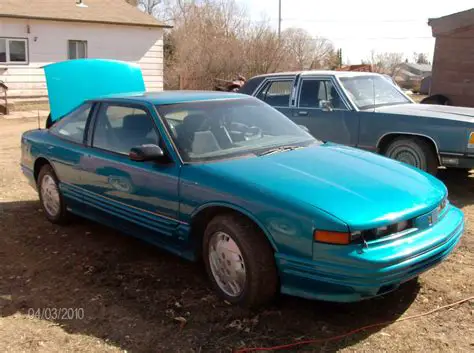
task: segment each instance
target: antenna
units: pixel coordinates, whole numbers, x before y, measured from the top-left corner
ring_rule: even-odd
[[[38,129],[41,130],[40,123],[40,117],[39,110],[37,110],[37,117]]]
[[[372,81],[373,95],[373,110],[375,113],[375,106],[376,102],[375,93],[375,82],[374,77],[372,77]]]

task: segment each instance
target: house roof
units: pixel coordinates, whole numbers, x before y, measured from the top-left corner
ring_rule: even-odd
[[[84,0],[82,1],[85,6],[78,6],[75,0],[0,0],[0,17],[9,18],[37,19],[42,20],[62,21],[92,23],[111,24],[135,26],[156,27],[171,27],[158,21],[152,16],[142,12],[123,0]]]
[[[447,34],[462,28],[474,26],[474,8],[438,18],[429,19],[428,23],[432,28],[432,33],[435,37],[439,35]]]
[[[403,63],[403,65],[409,69],[414,69],[423,72],[431,72],[432,70],[432,65],[428,64],[407,63]]]

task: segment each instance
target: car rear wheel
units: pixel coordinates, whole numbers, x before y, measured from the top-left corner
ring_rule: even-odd
[[[203,257],[207,272],[216,291],[223,299],[233,304],[237,304],[249,307],[254,307],[268,303],[276,294],[278,287],[278,277],[272,248],[265,237],[255,224],[244,217],[237,214],[225,214],[214,217],[206,228],[203,241]]]
[[[58,224],[65,224],[69,219],[68,214],[62,195],[59,188],[59,183],[54,171],[50,165],[46,164],[41,169],[37,181],[37,187],[42,208],[49,221]]]
[[[434,175],[436,174],[438,166],[437,158],[435,152],[430,144],[423,139],[415,137],[400,137],[391,142],[385,150],[385,156],[416,167]]]

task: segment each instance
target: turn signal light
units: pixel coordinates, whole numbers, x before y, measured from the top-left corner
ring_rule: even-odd
[[[351,238],[349,233],[338,232],[328,231],[316,230],[314,233],[314,240],[320,242],[334,244],[341,244],[345,245],[350,243]]]
[[[474,132],[471,132],[469,137],[468,146],[470,148],[474,148]]]

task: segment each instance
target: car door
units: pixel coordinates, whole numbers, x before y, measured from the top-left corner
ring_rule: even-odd
[[[342,91],[338,88],[337,83],[332,77],[302,77],[298,85],[296,106],[292,110],[292,120],[301,125],[305,125],[309,130],[311,134],[320,140],[355,146],[358,140],[357,135],[358,135],[359,121],[357,114],[350,109],[350,105],[345,98]]]
[[[290,98],[293,86],[294,77],[275,77],[277,78],[267,79],[257,90],[255,96],[266,103],[278,110],[282,113],[291,118]]]
[[[54,142],[47,145],[46,150],[47,158],[51,163],[60,182],[59,186],[68,206],[75,209],[82,208],[82,194],[81,190],[82,180],[82,172],[81,165],[88,149],[85,143],[85,133],[89,119],[92,114],[93,108],[93,103],[87,102],[78,107],[55,123],[48,131],[54,137]]]
[[[89,135],[89,152],[82,164],[84,175],[83,185],[86,190],[84,199],[95,214],[113,221],[118,220],[146,229],[171,237],[175,235],[175,230],[180,223],[178,219],[179,201],[178,194],[179,164],[171,159],[166,163],[150,162],[140,162],[129,160],[128,153],[132,147],[147,144],[157,144],[167,153],[164,141],[148,108],[140,104],[124,104],[113,102],[101,103],[94,118],[93,129]],[[161,239],[147,239],[147,240],[160,243]],[[156,234],[142,233],[153,238]]]

